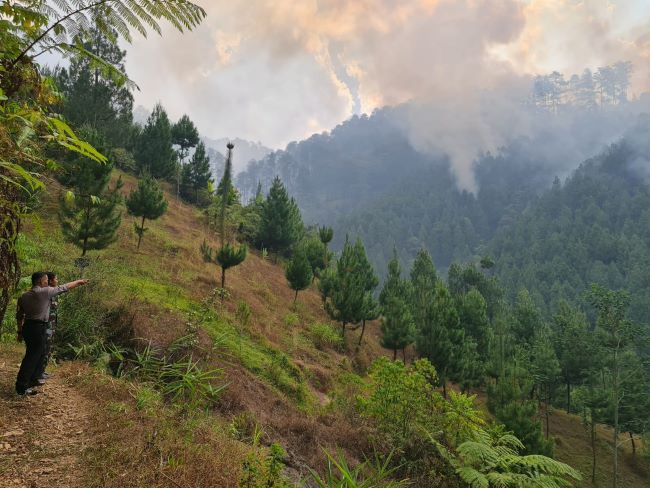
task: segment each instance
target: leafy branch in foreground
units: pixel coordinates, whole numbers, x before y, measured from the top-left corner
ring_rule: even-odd
[[[54,2],[17,0],[13,6],[3,7],[3,14],[21,16],[31,23],[31,27],[25,29],[25,35],[17,53],[10,62],[10,70],[27,55],[36,56],[45,52],[54,51],[67,54],[74,49],[78,35],[93,25],[109,37],[114,37],[113,29],[128,42],[132,42],[131,29],[135,30],[146,37],[148,27],[161,34],[160,20],[164,19],[180,31],[190,30],[198,25],[206,16],[205,11],[197,5],[185,0],[60,0]]]
[[[459,445],[454,453],[431,437],[432,441],[443,458],[449,462],[460,478],[472,488],[516,488],[526,486],[534,486],[542,488],[560,488],[572,485],[570,480],[581,480],[580,473],[568,465],[542,455],[518,455],[524,446],[518,438],[498,427],[489,430],[477,429],[474,440],[466,441]]]

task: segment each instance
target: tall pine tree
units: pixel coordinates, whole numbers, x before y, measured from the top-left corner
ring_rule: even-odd
[[[122,182],[119,178],[112,189],[108,188],[113,164],[101,164],[82,157],[77,157],[63,164],[66,170],[65,183],[72,188],[73,197],[65,193],[61,194],[58,214],[64,236],[68,241],[80,248],[83,256],[90,250],[101,250],[113,243],[117,238],[116,234],[121,222],[121,213],[118,208],[122,200],[119,190],[122,186]]]
[[[257,240],[260,246],[275,252],[286,255],[299,240],[303,232],[303,224],[299,209],[294,199],[289,196],[279,177],[275,177],[267,197],[262,208],[261,221]]]
[[[452,297],[444,283],[438,282],[435,287],[433,302],[428,308],[425,321],[419,329],[416,344],[418,353],[429,360],[436,367],[444,393],[446,397],[446,382],[460,366],[460,353],[464,336],[454,301]]]
[[[210,159],[206,152],[205,146],[203,142],[199,142],[189,162],[183,165],[180,187],[180,196],[191,203],[199,204],[207,202],[208,185],[212,181],[210,165]]]
[[[397,351],[405,349],[414,339],[414,323],[409,302],[409,292],[406,281],[402,280],[399,262],[395,249],[394,254],[388,266],[389,271],[379,298],[382,317],[381,325],[382,337],[382,346],[393,350],[393,359],[396,359]]]
[[[136,144],[135,155],[136,162],[138,169],[141,173],[146,173],[157,179],[170,179],[175,176],[178,163],[176,153],[173,149],[172,144],[171,125],[167,114],[161,105],[157,104],[154,108],[139,136]]]

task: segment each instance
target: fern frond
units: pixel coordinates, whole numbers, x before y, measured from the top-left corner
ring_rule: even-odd
[[[461,467],[456,471],[460,478],[468,484],[472,488],[489,488],[489,482],[487,477],[475,469],[470,467]]]

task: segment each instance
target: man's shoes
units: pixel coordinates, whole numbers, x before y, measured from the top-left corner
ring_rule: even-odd
[[[21,396],[32,396],[38,394],[38,391],[32,388],[28,388],[22,391],[17,391],[17,394]]]
[[[45,372],[41,375],[40,379],[45,380],[49,379],[52,375],[51,375],[46,372]]]
[[[38,379],[31,382],[30,387],[34,387],[43,386],[46,382],[46,380],[42,379]]]

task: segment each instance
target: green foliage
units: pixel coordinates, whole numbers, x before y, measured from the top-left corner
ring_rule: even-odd
[[[331,318],[341,323],[343,336],[345,334],[346,324],[359,322],[364,319],[368,279],[367,270],[363,268],[359,258],[359,253],[347,239],[342,252],[336,264],[336,272],[323,277],[325,283],[321,288],[322,297],[325,291],[329,296],[325,299],[325,308]]]
[[[204,143],[199,141],[190,161],[182,166],[180,188],[180,195],[189,202],[201,205],[207,203],[208,199],[208,186],[211,180],[210,158],[207,156]]]
[[[374,460],[361,463],[353,468],[349,465],[343,453],[339,451],[336,457],[325,450],[327,458],[327,467],[324,477],[310,469],[311,477],[311,482],[315,483],[318,488],[396,488],[409,485],[408,480],[395,480],[391,479],[399,468],[391,467],[392,456],[388,456],[382,460],[377,456]]]
[[[77,40],[92,57],[79,54],[73,56],[69,67],[55,70],[55,80],[64,97],[64,101],[61,105],[62,115],[72,124],[77,127],[90,127],[104,136],[111,147],[122,147],[130,143],[132,118],[133,97],[129,86],[125,85],[122,79],[117,79],[112,73],[96,68],[95,57],[100,56],[102,60],[123,73],[126,53],[117,45],[117,32],[111,28],[109,35],[101,31],[96,25],[87,32],[81,32]]]
[[[398,350],[403,349],[414,341],[415,327],[409,301],[409,292],[408,283],[401,279],[399,262],[396,253],[389,264],[389,273],[379,297],[379,302],[381,307],[382,319],[381,324],[382,338],[381,345],[394,351],[394,360]]]
[[[222,275],[221,288],[225,288],[225,272],[230,268],[239,265],[245,260],[247,253],[247,245],[241,245],[237,248],[229,243],[226,243],[216,254],[215,261],[222,269]]]
[[[306,257],[309,263],[313,277],[318,277],[323,269],[327,266],[328,256],[328,252],[326,247],[316,236],[309,236],[298,244],[296,251],[296,253],[303,253]]]
[[[323,226],[318,228],[318,235],[321,242],[326,246],[330,243],[333,237],[333,230],[331,227]]]
[[[295,291],[294,303],[296,301],[299,291],[308,288],[312,281],[313,276],[311,266],[307,256],[304,250],[300,249],[293,256],[287,265],[285,272],[285,276],[291,289]]]
[[[412,266],[410,273],[410,281],[411,295],[410,300],[412,312],[416,327],[419,329],[425,321],[426,311],[433,301],[433,296],[436,282],[438,281],[436,270],[430,255],[426,249],[420,249],[417,254]]]
[[[523,449],[523,444],[514,436],[498,428],[494,428],[487,430],[476,430],[475,439],[464,442],[458,446],[456,453],[449,452],[444,446],[436,442],[439,452],[455,469],[460,478],[472,488],[515,488],[533,486],[544,488],[560,488],[571,486],[572,482],[581,480],[580,474],[568,465],[540,455],[523,456],[518,453]]]
[[[343,348],[344,344],[342,336],[329,324],[317,323],[311,325],[309,329],[311,338],[316,348],[322,350],[329,348],[336,350],[340,350]]]
[[[237,247],[229,243],[224,244],[217,252],[209,246],[205,240],[204,240],[200,248],[202,256],[205,262],[214,263],[220,266],[222,270],[221,281],[221,289],[225,289],[225,285],[226,271],[230,268],[239,265],[246,259],[247,253],[247,246],[243,244]]]
[[[145,220],[156,220],[164,214],[168,207],[168,203],[164,197],[164,193],[156,181],[146,176],[138,181],[138,187],[130,193],[126,201],[127,210],[131,215],[142,218],[141,223],[135,224],[136,232],[139,238],[137,248],[139,249],[141,240],[144,233],[147,229],[144,226]]]
[[[525,367],[515,363],[508,366],[496,383],[488,386],[488,407],[498,420],[520,440],[524,447],[527,454],[537,454],[552,455],[553,441],[544,438],[541,422],[537,418],[537,403],[531,400],[528,394],[532,387],[532,382]]]
[[[262,205],[261,220],[257,240],[260,247],[265,247],[272,251],[286,255],[299,240],[303,232],[303,224],[299,209],[294,199],[290,198],[281,180],[277,176],[273,181],[268,196]]]
[[[171,134],[172,144],[179,146],[179,156],[182,163],[189,149],[198,145],[200,142],[199,134],[197,128],[188,116],[185,113],[171,128]]]
[[[169,179],[176,175],[177,167],[178,163],[176,154],[173,149],[172,144],[171,125],[167,113],[161,105],[157,104],[148,119],[137,140],[134,154],[139,172],[151,175],[153,178],[162,179]]]
[[[119,191],[122,186],[122,182],[119,178],[112,190],[107,188],[110,178],[112,166],[95,162],[81,158],[76,158],[66,163],[67,174],[63,180],[73,189],[74,193],[62,193],[59,199],[59,210],[58,215],[62,230],[66,239],[79,248],[84,256],[88,250],[100,250],[106,248],[117,239],[116,233],[121,223],[121,213],[118,207],[123,200]]]
[[[420,355],[427,358],[436,367],[441,383],[445,389],[447,379],[453,376],[460,368],[460,353],[464,336],[464,332],[460,325],[459,317],[453,299],[444,283],[438,282],[435,287],[433,304],[428,308],[425,320],[418,332],[416,343],[417,350]]]
[[[418,360],[411,366],[407,367],[400,361],[392,362],[383,357],[376,360],[370,368],[369,375],[371,382],[369,396],[360,398],[360,410],[365,417],[372,419],[380,433],[384,434],[386,444],[391,446],[401,454],[410,449],[418,449],[426,432],[435,432],[442,424],[442,398],[434,389],[432,385],[437,379],[437,373],[433,366],[425,359]]]

